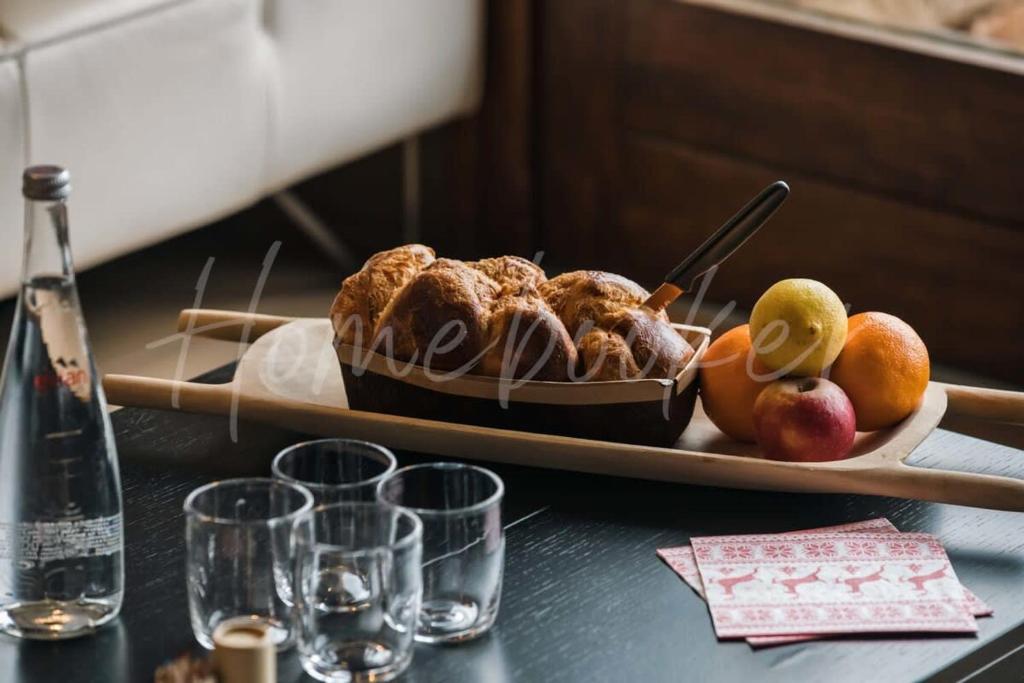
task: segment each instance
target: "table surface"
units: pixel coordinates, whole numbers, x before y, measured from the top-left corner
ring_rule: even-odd
[[[494,467],[506,482],[507,566],[501,612],[493,632],[478,641],[454,647],[417,646],[412,667],[401,680],[413,682],[468,681],[763,681],[962,680],[1017,680],[1024,668],[1018,649],[1024,641],[1024,518],[1021,514],[866,496],[786,494],[696,487],[509,466]],[[994,618],[979,619],[978,637],[925,637],[819,641],[755,651],[743,642],[717,642],[705,605],[654,553],[657,548],[685,544],[691,535],[775,532],[863,520],[885,515],[902,530],[931,532],[941,538],[962,581],[995,609]],[[91,637],[58,643],[24,642],[0,636],[0,681],[110,682],[151,680],[155,667],[183,651],[198,651],[189,627],[185,594],[182,502],[189,491],[207,481],[233,476],[267,476],[274,453],[304,436],[251,422],[239,425],[238,442],[231,442],[227,418],[126,408],[113,415],[122,468],[126,527],[126,595],[121,618]],[[910,463],[1024,477],[1024,451],[939,429],[913,453]],[[306,681],[293,652],[280,657],[280,681]],[[227,381],[231,367],[208,374],[204,381]],[[399,452],[400,465],[428,458]]]

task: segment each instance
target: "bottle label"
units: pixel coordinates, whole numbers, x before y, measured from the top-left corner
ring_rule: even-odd
[[[23,523],[12,523],[0,522],[0,559],[12,559],[22,563],[40,564],[52,561],[84,557],[109,555],[122,550],[122,527],[120,514],[112,516],[70,521]]]
[[[73,395],[85,402],[91,400],[92,380],[81,320],[74,304],[74,293],[73,284],[54,288],[35,287],[26,301],[32,314],[38,317],[42,337],[55,378],[49,382],[62,384],[70,389]],[[47,380],[36,377],[36,387],[47,386]]]

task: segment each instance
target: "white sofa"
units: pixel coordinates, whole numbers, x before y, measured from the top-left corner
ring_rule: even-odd
[[[0,238],[0,297],[15,291],[19,275],[22,234],[21,168],[30,163],[60,163],[72,170],[71,235],[77,266],[82,269],[222,217],[301,179],[473,110],[481,93],[483,0],[0,0]]]

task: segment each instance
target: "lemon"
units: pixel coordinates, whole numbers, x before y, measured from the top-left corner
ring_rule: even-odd
[[[762,295],[755,305],[750,318],[750,330],[756,355],[767,367],[782,374],[805,376],[817,376],[837,358],[845,343],[847,332],[847,313],[839,297],[826,285],[811,279],[795,278],[778,281]]]

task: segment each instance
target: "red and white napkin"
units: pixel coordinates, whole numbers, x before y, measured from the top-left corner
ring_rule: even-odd
[[[718,638],[744,638],[755,648],[809,640],[826,635],[865,633],[915,633],[924,632],[973,633],[978,630],[973,617],[991,615],[993,610],[959,583],[940,543],[930,534],[902,534],[886,519],[874,519],[859,523],[780,534],[694,538],[693,546],[659,549],[657,554],[708,602]]]

